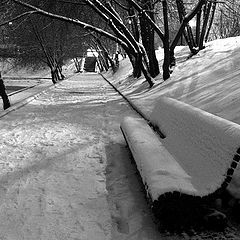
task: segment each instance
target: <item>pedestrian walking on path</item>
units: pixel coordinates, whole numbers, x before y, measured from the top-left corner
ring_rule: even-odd
[[[1,71],[0,73],[0,95],[2,99],[3,103],[3,108],[4,110],[10,107],[10,102],[7,95],[5,87],[1,74]]]

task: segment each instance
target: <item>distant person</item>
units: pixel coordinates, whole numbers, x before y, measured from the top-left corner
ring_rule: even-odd
[[[1,71],[0,73],[0,95],[2,99],[3,103],[3,108],[4,110],[10,107],[10,102],[7,95],[5,87],[1,74]]]

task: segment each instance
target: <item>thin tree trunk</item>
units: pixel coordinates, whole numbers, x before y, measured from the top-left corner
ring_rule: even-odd
[[[112,70],[115,71],[116,69],[116,67],[114,62],[110,56],[109,57],[109,53],[108,51],[104,45],[98,37],[93,34],[91,34],[95,40],[100,49],[103,51],[103,54],[105,58],[107,63],[108,63],[109,60]]]
[[[204,40],[207,28],[207,26],[208,22],[211,9],[212,4],[211,2],[207,2],[205,6],[206,8],[204,12],[204,17],[202,29],[200,37],[199,46],[199,50],[202,50],[204,47]]]
[[[205,4],[206,0],[199,0],[199,1],[192,11],[189,13],[184,17],[182,22],[170,46],[170,51],[171,59],[174,59],[174,50],[177,45],[178,42],[187,24],[197,13],[202,7]]]
[[[190,26],[189,27],[189,23],[186,24],[186,29],[183,30],[183,34],[188,45],[191,52],[195,51],[194,50],[195,43],[194,42],[192,30]],[[182,0],[176,0],[179,16],[180,23],[182,23],[184,19],[184,16],[186,16],[186,11]]]
[[[128,17],[129,23],[131,27],[132,33],[136,41],[139,42],[140,38],[139,28],[138,27],[137,18],[135,17],[135,13],[133,7],[129,6],[131,5],[129,3],[128,13]]]
[[[4,110],[10,107],[11,106],[10,102],[8,98],[8,96],[6,92],[5,86],[1,76],[1,72],[0,75],[0,95],[2,99],[3,103],[3,108]]]
[[[147,54],[148,58],[148,62],[146,62],[146,65],[149,70],[149,72],[152,77],[156,77],[159,73],[159,65],[156,56],[155,47],[155,43],[154,45],[155,40],[154,38],[155,32],[151,25],[149,23],[144,15],[140,14],[140,22],[141,32],[142,42]],[[144,3],[144,8],[145,10],[149,10],[151,12],[153,11],[153,7],[151,4],[151,2],[148,2],[148,4]],[[149,16],[152,20],[154,23],[154,15],[151,13],[149,13]]]
[[[73,59],[74,61],[77,73],[79,73],[81,71],[80,64],[77,58],[77,57]]]
[[[196,38],[195,43],[196,41],[197,46],[199,46],[200,38],[201,24],[201,13],[202,13],[201,9],[200,9],[197,14],[196,23]]]
[[[212,3],[212,8],[210,20],[209,24],[205,38],[205,42],[207,42],[209,35],[213,22],[216,8],[217,3],[216,0],[214,0],[213,5]]]
[[[163,79],[165,80],[169,78],[170,77],[170,73],[169,69],[170,65],[170,60],[169,43],[169,34],[168,17],[168,8],[166,0],[162,0],[163,11],[164,23],[164,27],[165,37],[163,42],[164,52],[163,72]]]
[[[96,39],[92,39],[92,43],[93,45],[92,47],[97,50],[98,54],[98,58],[97,56],[96,58],[99,63],[98,64],[100,71],[104,71],[103,70],[107,71],[109,70],[109,66],[107,60],[102,52],[98,44],[95,40]]]

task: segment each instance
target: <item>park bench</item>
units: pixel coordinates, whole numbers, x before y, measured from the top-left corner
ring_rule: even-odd
[[[157,102],[150,116],[151,128],[148,122],[141,118],[125,117],[121,124],[121,129],[128,144],[148,194],[153,201],[158,200],[160,196],[170,193],[176,192],[192,196],[203,197],[210,195],[220,189],[224,189],[229,188],[229,191],[233,193],[240,189],[240,182],[238,183],[239,170],[237,165],[240,159],[240,125],[224,119],[192,106],[174,99],[165,97],[161,97]],[[153,129],[160,129],[164,137],[161,138]],[[231,186],[233,181],[235,185]]]

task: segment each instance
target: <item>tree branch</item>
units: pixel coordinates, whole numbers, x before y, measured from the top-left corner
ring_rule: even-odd
[[[197,13],[206,2],[206,0],[199,0],[199,1],[192,11],[189,13],[184,17],[179,29],[178,30],[177,34],[176,34],[174,39],[170,47],[170,52],[173,52],[185,28],[188,23]]]
[[[25,7],[31,9],[35,11],[35,13],[51,18],[67,22],[72,24],[77,25],[87,30],[90,30],[100,34],[112,40],[113,41],[118,43],[127,48],[128,47],[125,42],[124,42],[115,36],[99,28],[93,26],[89,24],[82,22],[79,20],[66,17],[51,13],[27,3],[25,3],[20,0],[11,0],[15,3]]]
[[[0,24],[0,27],[10,23],[11,22],[15,21],[25,16],[30,15],[34,13],[36,13],[36,11],[28,11],[30,12],[26,12],[15,17],[11,19]]]
[[[119,4],[119,0],[113,0],[117,5],[123,9],[123,10],[128,11],[128,7],[120,3]]]
[[[158,34],[162,41],[164,40],[164,35],[160,28],[157,25],[144,10],[135,0],[125,0],[130,4],[141,14],[145,17],[148,22],[156,32]]]

